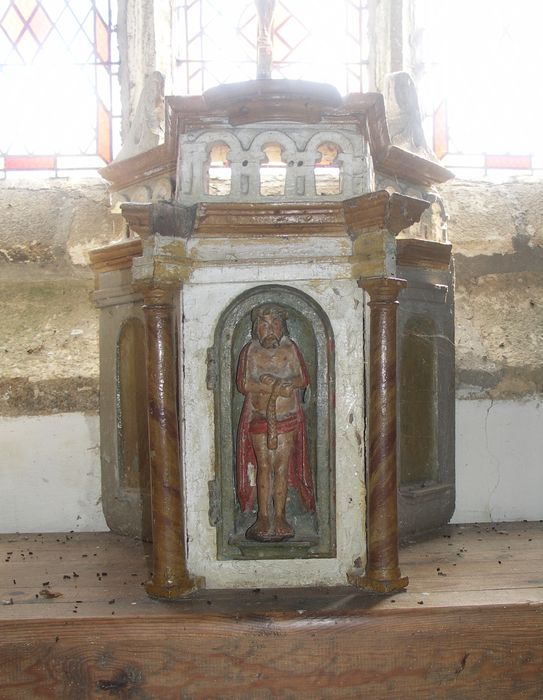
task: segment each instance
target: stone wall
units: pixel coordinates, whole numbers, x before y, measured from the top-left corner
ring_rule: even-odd
[[[101,181],[73,184],[52,180],[36,183],[4,182],[0,188],[0,206],[3,227],[0,245],[0,305],[2,316],[2,329],[0,333],[0,416],[39,415],[78,411],[95,413],[98,408],[98,315],[91,300],[94,281],[87,264],[86,251],[120,235],[109,212],[106,188]]]
[[[512,183],[497,185],[457,181],[442,188],[450,215],[449,235],[454,247],[456,267],[456,336],[457,390],[459,398],[522,399],[543,393],[543,183]]]
[[[109,214],[106,187],[100,180],[70,184],[61,181],[1,183],[0,204],[3,226],[0,247],[0,278],[2,314],[0,337],[0,422],[11,447],[4,454],[0,490],[9,501],[20,499],[17,515],[0,517],[0,530],[58,528],[62,523],[35,518],[35,510],[17,487],[25,474],[38,474],[41,486],[60,499],[69,481],[73,506],[64,520],[63,529],[103,527],[99,512],[99,451],[97,442],[98,380],[98,314],[92,301],[93,277],[86,264],[86,250],[123,237],[122,224]],[[525,426],[541,424],[543,382],[543,183],[487,184],[455,181],[442,188],[450,215],[449,234],[454,246],[456,265],[456,336],[458,417],[457,468],[459,491],[456,519],[543,517],[541,498],[528,507],[528,494],[543,491],[538,465],[543,449],[535,429],[525,434]],[[37,442],[31,451],[27,445],[47,433],[44,427],[56,413],[52,439],[58,451]],[[518,494],[512,504],[510,482],[517,484]],[[85,457],[79,464],[75,443]],[[26,451],[22,463],[19,449],[24,442]]]
[[[86,251],[122,235],[117,223],[110,215],[106,188],[102,181],[96,180],[74,183],[58,180],[33,182],[5,181],[0,185],[0,210],[3,228],[0,240],[0,304],[2,321],[0,333],[0,440],[3,447],[0,474],[0,531],[98,529],[105,528],[100,506],[100,467],[98,429],[98,315],[91,298],[94,285],[93,276],[87,265]]]

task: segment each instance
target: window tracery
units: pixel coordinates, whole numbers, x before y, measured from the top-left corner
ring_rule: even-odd
[[[118,147],[116,137],[120,115],[120,101],[116,84],[119,62],[117,50],[115,20],[117,9],[116,0],[10,0],[0,5],[0,91],[9,107],[0,111],[0,177],[22,174],[26,176],[38,173],[63,176],[104,166],[111,161]]]

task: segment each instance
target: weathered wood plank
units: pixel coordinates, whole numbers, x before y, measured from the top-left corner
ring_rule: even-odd
[[[412,579],[407,592],[387,597],[373,597],[351,588],[227,591],[201,591],[190,599],[172,604],[148,599],[142,585],[148,575],[147,545],[107,533],[28,536],[0,535],[0,598],[14,604],[0,606],[0,698],[216,698],[440,698],[456,700],[543,697],[543,525],[520,522],[512,525],[451,527],[401,549],[402,566]],[[63,594],[49,600],[39,595],[45,583],[49,590]]]
[[[116,692],[125,697],[166,698],[243,698],[276,697],[307,698],[441,698],[464,700],[471,698],[540,698],[543,690],[543,612],[541,608],[520,620],[518,607],[453,610],[429,610],[375,617],[350,616],[278,621],[212,617],[181,622],[177,620],[91,620],[68,625],[64,621],[35,623],[31,638],[18,623],[2,624],[2,636],[10,638],[10,645],[0,644],[0,662],[5,671],[2,683],[3,697],[35,697],[100,698]]]

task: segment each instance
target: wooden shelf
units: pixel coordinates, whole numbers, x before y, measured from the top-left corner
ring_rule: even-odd
[[[149,545],[108,533],[0,535],[0,669],[0,698],[64,697],[233,698],[441,698],[543,698],[543,523],[449,526],[401,549],[401,567],[411,580],[407,592],[386,597],[372,597],[353,588],[226,591],[201,591],[183,602],[167,603],[149,599],[142,588],[148,576]],[[46,589],[59,597],[47,598],[39,592]]]

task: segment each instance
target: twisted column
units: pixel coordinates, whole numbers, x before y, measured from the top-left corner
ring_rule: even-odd
[[[180,598],[196,588],[195,582],[189,577],[186,564],[183,482],[181,478],[177,400],[177,375],[175,363],[173,291],[167,288],[151,287],[144,290],[144,310],[146,326],[149,443],[150,449],[152,525],[153,542],[152,557],[153,567],[152,580],[146,584],[147,593],[153,597],[168,599]]]
[[[348,579],[351,584],[374,593],[390,593],[405,588],[408,584],[408,578],[400,575],[398,548],[396,427],[396,315],[399,293],[407,284],[405,280],[396,278],[367,278],[360,284],[370,297],[370,378],[368,459],[367,482],[367,560],[365,573],[349,572]]]

